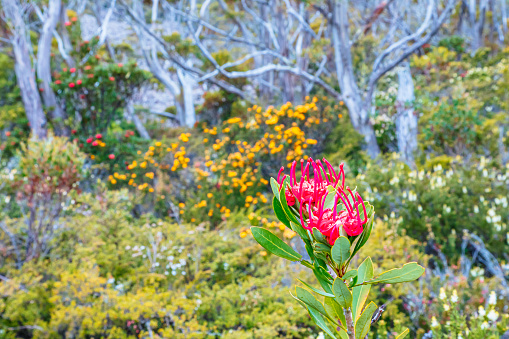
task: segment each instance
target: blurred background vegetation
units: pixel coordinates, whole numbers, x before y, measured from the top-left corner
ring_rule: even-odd
[[[335,47],[323,9],[335,2],[266,2],[275,13],[260,5],[260,15],[252,14],[251,1],[102,2],[2,0],[0,10],[0,259],[0,338],[325,338],[287,291],[294,282],[308,274],[297,265],[270,255],[251,238],[249,226],[266,226],[303,254],[303,243],[272,214],[272,196],[269,179],[295,160],[326,157],[335,167],[344,161],[347,177],[376,209],[377,219],[370,246],[359,254],[376,256],[377,272],[415,260],[427,268],[425,276],[413,284],[378,286],[373,297],[384,301],[384,310],[371,338],[392,338],[403,326],[411,329],[411,338],[498,338],[509,335],[509,53],[506,17],[498,18],[507,2],[477,0],[478,10],[472,19],[466,2],[450,1],[433,9],[434,16],[449,15],[428,40],[424,30],[410,40],[420,45],[376,80],[365,120],[344,94],[349,87],[340,78],[334,60]],[[393,32],[416,30],[425,18],[424,2],[413,2],[408,9],[409,26],[391,29],[396,10],[407,3],[366,1],[351,7],[351,70],[360,92],[377,71],[374,51],[406,38]],[[292,67],[305,67],[288,79],[283,63],[260,76],[251,74],[266,62],[246,57],[250,53],[272,56],[269,46],[258,52],[239,48],[243,35],[229,33],[230,45],[209,42],[227,20],[235,20],[240,32],[244,24],[267,27],[279,19],[288,24],[287,31],[275,31],[280,45],[288,34],[307,42]],[[19,69],[19,39],[26,39],[26,51],[35,68]],[[46,57],[42,52],[44,35],[49,34],[49,83],[38,66]],[[36,96],[28,95],[20,77],[32,78]],[[199,33],[206,46],[186,29],[192,24],[202,23]],[[22,10],[19,23],[11,11],[14,5]],[[145,44],[159,40],[166,45],[157,49]],[[471,36],[470,27],[480,28],[481,37]],[[39,100],[41,115],[28,101]],[[298,30],[288,23],[306,19]],[[403,82],[405,69],[410,73],[410,84]],[[97,31],[89,27],[91,17],[97,22]],[[262,30],[260,41],[273,39]],[[53,28],[49,23],[58,4]],[[117,34],[126,35],[121,42],[114,40]],[[416,125],[400,118],[406,114]],[[411,96],[401,94],[411,88]]]

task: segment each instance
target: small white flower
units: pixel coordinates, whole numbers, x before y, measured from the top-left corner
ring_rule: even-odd
[[[317,337],[317,339],[325,339],[324,333],[322,332],[320,332]]]
[[[446,311],[446,312],[450,310],[450,306],[448,304],[444,304],[443,306],[445,311]]]
[[[423,209],[421,205],[418,205],[418,211],[421,212],[422,212]]]
[[[474,205],[474,213],[477,213],[475,214],[479,213],[479,209],[477,205]]]
[[[447,297],[446,292],[445,294],[445,289],[444,288],[440,288],[440,292],[439,297],[440,300],[445,300]]]
[[[484,321],[481,325],[481,329],[483,330],[488,328],[489,326],[488,322]]]
[[[437,320],[435,316],[432,317],[431,326],[432,328],[439,327],[440,325]]]
[[[497,301],[497,296],[495,291],[491,291],[489,297],[489,302],[488,300],[489,305],[496,305]]]
[[[457,303],[459,298],[458,297],[456,289],[455,291],[454,289],[452,295],[450,299],[452,303]]]
[[[458,334],[457,339],[463,339],[462,335],[460,334]]]
[[[499,313],[493,309],[487,314],[488,319],[494,322],[498,319],[499,315]]]
[[[465,194],[469,193],[468,192],[466,187],[464,185],[462,188],[462,192]]]

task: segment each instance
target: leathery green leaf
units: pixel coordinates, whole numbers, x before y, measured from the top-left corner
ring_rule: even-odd
[[[256,241],[263,247],[270,252],[278,256],[291,261],[297,261],[302,259],[302,256],[291,248],[291,247],[269,231],[260,227],[251,226],[251,231]]]
[[[333,287],[333,292],[337,301],[341,307],[346,308],[351,307],[352,303],[352,294],[345,283],[344,282],[341,278],[337,278],[334,280]]]
[[[375,311],[376,311],[377,307],[376,303],[370,302],[356,321],[355,326],[355,338],[358,339],[364,339],[367,334],[369,331],[371,323],[372,316]]]
[[[361,311],[363,308],[371,288],[371,285],[363,285],[354,287],[352,291],[353,293],[352,311],[355,321],[360,315]],[[358,268],[357,281],[358,284],[362,284],[363,282],[368,281],[372,279],[374,274],[372,262],[370,257],[367,257],[361,264]]]

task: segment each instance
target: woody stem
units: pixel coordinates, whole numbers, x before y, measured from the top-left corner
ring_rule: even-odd
[[[355,339],[355,331],[353,319],[352,314],[351,307],[344,309],[344,313],[347,327],[347,334],[349,339]]]

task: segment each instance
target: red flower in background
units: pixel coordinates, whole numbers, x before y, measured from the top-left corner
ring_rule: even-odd
[[[97,140],[96,140],[94,141],[93,141],[92,145],[94,146],[98,146],[99,144]]]
[[[67,85],[71,88],[74,88],[75,87],[75,83],[69,83],[69,85]]]
[[[72,73],[74,73],[76,70],[76,68],[71,68],[70,71]]]
[[[95,138],[97,139],[101,139],[102,138],[102,134],[96,134]]]
[[[75,22],[79,19],[76,17],[72,17],[71,20],[73,22]]]
[[[111,81],[115,81],[115,79],[112,75],[111,77],[109,77],[110,82]]]
[[[61,80],[56,80],[55,83],[56,85],[60,85],[61,84]]]
[[[122,63],[118,63],[118,67],[123,67],[123,64]]]
[[[65,27],[66,25],[67,27],[72,25],[72,23],[68,21],[64,23]]]
[[[88,143],[92,143],[93,139],[91,138],[89,138],[85,141]]]
[[[111,154],[107,157],[112,160],[115,159],[115,155],[113,154]]]
[[[82,83],[82,80],[77,80],[76,84],[79,85],[83,84]]]

